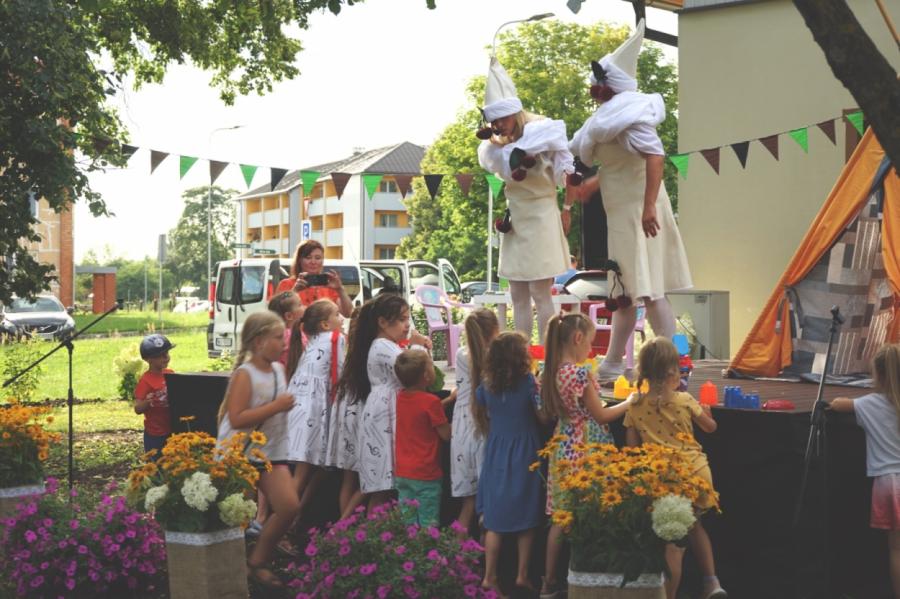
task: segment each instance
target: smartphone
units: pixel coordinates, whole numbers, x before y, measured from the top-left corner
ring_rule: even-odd
[[[329,283],[329,278],[327,274],[308,274],[305,276],[305,280],[309,286],[327,286]]]

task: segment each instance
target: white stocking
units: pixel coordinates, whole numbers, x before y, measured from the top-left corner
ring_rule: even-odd
[[[531,337],[533,324],[533,317],[529,282],[525,281],[510,281],[509,284],[513,307],[513,313],[515,329],[523,333],[530,341]]]
[[[633,304],[626,308],[620,308],[612,314],[611,330],[609,347],[603,362],[617,365],[622,363],[625,349],[629,336],[633,333],[637,318],[637,307]]]
[[[529,288],[531,297],[534,301],[537,310],[538,328],[540,344],[544,345],[544,339],[547,324],[554,314],[555,310],[552,298],[551,290],[553,283],[553,279],[529,281]]]
[[[646,309],[647,319],[655,335],[672,339],[676,331],[675,318],[672,308],[666,297],[664,297],[653,301],[646,299],[644,303]]]

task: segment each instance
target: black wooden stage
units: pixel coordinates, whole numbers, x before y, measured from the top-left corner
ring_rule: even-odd
[[[721,402],[724,385],[740,385],[745,393],[758,392],[762,401],[788,398],[797,408],[789,413],[713,408],[719,429],[710,435],[695,431],[708,456],[717,490],[720,494],[723,513],[703,520],[712,538],[719,577],[733,599],[825,598],[883,599],[890,597],[885,534],[868,527],[871,480],[865,476],[865,440],[852,415],[827,413],[825,455],[812,466],[798,526],[793,525],[809,428],[810,414],[818,386],[806,383],[723,379],[722,371],[728,363],[719,361],[698,361],[688,390],[697,398],[699,386],[709,379],[717,385]],[[216,410],[225,390],[227,375],[208,373],[167,375],[174,419],[185,414],[197,415],[193,430],[214,428]],[[307,519],[312,523],[336,518],[337,477],[330,475]],[[863,395],[867,390],[827,385],[824,398]],[[688,557],[685,573],[686,598],[699,587],[699,577]],[[536,543],[531,571],[537,576],[543,568],[543,543]],[[447,496],[442,519],[448,523],[458,512],[458,504]],[[620,423],[612,429],[620,443],[624,437]],[[445,477],[449,476],[448,454],[445,450]]]

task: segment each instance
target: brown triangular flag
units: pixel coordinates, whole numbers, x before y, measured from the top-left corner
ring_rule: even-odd
[[[345,173],[334,172],[330,174],[334,185],[336,194],[339,200],[340,199],[348,182],[351,177],[351,174]]]
[[[701,150],[701,153],[716,173],[719,174],[720,154],[720,148],[712,148],[710,149]]]
[[[834,145],[836,145],[835,124],[833,119],[831,119],[818,123],[817,125],[826,135],[832,143]]]
[[[472,181],[473,181],[474,175],[470,174],[457,174],[456,177],[457,182],[464,196],[468,196]]]
[[[440,174],[430,174],[424,175],[425,183],[430,195],[431,199],[434,200],[440,186],[442,179],[444,175]]]
[[[112,142],[112,140],[108,138],[95,137],[92,138],[93,146],[95,150],[98,154],[102,154],[109,146]]]
[[[228,162],[223,162],[219,161],[209,160],[210,184],[212,185],[228,165]]]
[[[777,160],[779,159],[778,138],[779,137],[777,134],[758,139],[773,156]]]
[[[401,194],[401,197],[405,199],[405,197],[409,192],[411,188],[412,175],[406,175],[395,174],[393,177],[396,183]]]
[[[170,153],[153,150],[151,150],[151,175],[159,165]]]

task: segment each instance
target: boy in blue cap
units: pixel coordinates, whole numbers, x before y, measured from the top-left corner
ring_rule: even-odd
[[[170,411],[168,404],[166,381],[164,375],[173,371],[167,367],[170,361],[169,350],[175,347],[163,334],[152,334],[144,337],[140,345],[140,356],[148,365],[148,370],[140,377],[135,390],[135,413],[144,415],[144,451],[157,450],[157,459],[171,431]]]

